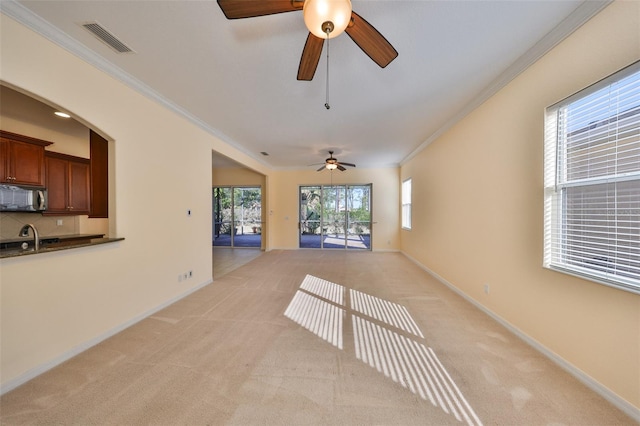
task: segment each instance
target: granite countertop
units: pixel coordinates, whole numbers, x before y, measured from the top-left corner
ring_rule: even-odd
[[[40,237],[41,245],[38,251],[34,251],[34,241],[33,237],[25,237],[0,240],[0,259],[5,258],[31,255],[92,246],[120,241],[124,240],[124,238],[105,238],[103,234],[71,234],[69,235],[45,236]],[[28,243],[28,247],[24,249],[20,246],[24,242]]]
[[[104,234],[68,234],[66,235],[62,235],[40,236],[40,241],[56,239],[62,240],[71,239],[101,238],[104,237]],[[18,237],[7,239],[0,239],[0,247],[4,247],[5,244],[26,242],[33,243],[33,237],[30,230],[30,237]]]

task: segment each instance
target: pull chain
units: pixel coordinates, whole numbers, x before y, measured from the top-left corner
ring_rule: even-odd
[[[327,53],[326,58],[327,56],[327,61],[326,67],[327,65],[326,80],[326,98],[325,107],[328,111],[330,109],[329,98],[329,35],[330,31],[328,27],[326,31],[327,37]]]

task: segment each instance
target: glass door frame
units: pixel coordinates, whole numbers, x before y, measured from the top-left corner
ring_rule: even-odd
[[[368,184],[312,185],[299,185],[298,194],[298,208],[299,248],[305,248],[365,250],[372,250],[373,232],[372,228],[373,223],[372,204],[373,183]],[[350,246],[349,235],[355,235],[351,232],[351,225],[357,222],[354,229],[362,229],[364,221],[351,221],[351,213],[353,206],[349,205],[352,199],[348,194],[350,190],[358,187],[366,187],[368,191],[367,209],[369,218],[368,224],[364,226],[368,231],[368,240],[363,247]],[[344,223],[336,223],[332,225],[325,222],[327,218],[326,203],[328,189],[335,189],[343,193],[339,198],[344,199]],[[305,199],[303,190],[317,191],[316,195],[317,201]],[[331,246],[325,246],[325,241],[335,233],[334,241],[326,243]],[[336,246],[340,240],[344,241],[344,246],[340,247]],[[315,209],[309,209],[309,203],[315,203]],[[335,232],[340,227],[343,232],[339,233]],[[335,231],[329,235],[330,229]],[[316,211],[319,207],[320,211]]]
[[[264,244],[263,238],[264,214],[264,201],[262,185],[214,185],[212,188],[212,203],[213,225],[212,245],[216,247],[243,248],[253,248],[262,249]],[[260,217],[259,221],[255,221],[252,227],[253,233],[259,235],[259,245],[237,245],[235,241],[239,226],[243,226],[240,234],[244,236],[244,223],[240,224],[236,217],[236,207],[235,193],[237,189],[243,190],[246,189],[257,189],[260,193]],[[230,194],[231,216],[230,221],[222,221],[218,222],[216,216],[216,189],[229,190]],[[215,245],[216,231],[216,226],[220,226],[229,223],[230,245]]]

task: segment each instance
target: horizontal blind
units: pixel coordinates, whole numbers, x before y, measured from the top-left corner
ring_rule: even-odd
[[[628,68],[616,78],[609,78],[606,85],[601,84],[547,110],[545,125],[545,195],[545,265],[587,276],[635,291],[640,291],[640,67],[635,63],[631,73]]]

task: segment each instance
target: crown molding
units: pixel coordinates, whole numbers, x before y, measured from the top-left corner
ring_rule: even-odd
[[[456,114],[429,137],[411,153],[400,162],[401,166],[405,164],[465,117],[495,94],[575,31],[610,4],[614,0],[586,0],[559,24],[542,38],[535,45],[522,55]]]
[[[181,107],[172,102],[153,89],[115,65],[111,63],[14,0],[1,0],[0,5],[0,12],[10,17],[66,50],[145,96],[182,117],[268,168],[273,168],[261,158],[255,155],[229,137]],[[406,163],[510,82],[558,44],[611,3],[614,0],[586,0],[557,26],[520,57],[456,114],[400,162],[400,167]]]
[[[0,12],[13,19],[91,65],[121,82],[127,86],[192,123],[255,160],[266,167],[271,168],[269,164],[237,143],[233,139],[209,125],[180,106],[175,104],[147,85],[104,58],[39,16],[15,0],[0,0]]]

